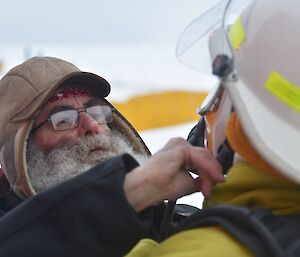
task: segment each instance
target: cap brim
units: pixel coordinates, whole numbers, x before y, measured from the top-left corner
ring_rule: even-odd
[[[86,72],[79,72],[76,74],[77,73],[72,74],[69,78],[69,76],[59,83],[60,85],[64,83],[73,83],[82,85],[91,90],[91,92],[100,97],[105,97],[109,95],[110,91],[110,85],[106,80],[99,76],[95,74]]]
[[[300,159],[298,154],[300,147],[300,141],[296,139],[300,138],[300,131],[296,128],[289,125],[273,111],[269,109],[260,101],[256,97],[243,82],[241,79],[237,82],[227,83],[226,87],[231,97],[243,128],[251,143],[261,156],[277,170],[283,175],[300,184]]]
[[[62,84],[67,83],[74,83],[85,86],[91,91],[91,93],[101,98],[108,96],[110,92],[110,84],[103,78],[97,75],[92,73],[79,71],[75,71],[70,73],[63,77],[58,81],[52,84],[49,84],[49,87],[44,91],[35,97],[31,103],[27,106],[24,106],[24,109],[11,119],[14,122],[18,122],[24,120],[30,119],[40,108],[43,104]]]

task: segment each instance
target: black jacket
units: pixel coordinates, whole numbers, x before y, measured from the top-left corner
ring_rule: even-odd
[[[123,190],[124,175],[139,164],[127,153],[99,164],[88,171],[72,179],[58,185],[23,202],[5,214],[0,219],[0,257],[51,257],[69,256],[74,257],[106,256],[104,257],[123,256],[142,238],[154,236],[153,222],[154,218],[154,209],[150,208],[138,214],[128,203]]]

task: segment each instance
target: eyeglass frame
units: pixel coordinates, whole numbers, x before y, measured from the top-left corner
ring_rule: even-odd
[[[110,111],[111,111],[111,115],[113,115],[114,110],[111,106],[103,104],[94,104],[96,105],[92,105],[85,107],[75,108],[71,108],[63,110],[60,110],[51,114],[49,117],[49,118],[42,122],[38,125],[36,127],[32,128],[32,131],[33,133],[43,126],[47,123],[50,122],[53,130],[56,131],[65,131],[77,128],[79,125],[79,119],[80,115],[78,115],[82,112],[84,112],[88,115],[94,120],[93,117],[90,116],[86,110],[89,108],[97,106],[102,106],[109,107]],[[72,110],[77,111],[77,125],[74,127],[62,130],[56,130],[53,125],[52,123],[51,116],[59,112],[66,111],[68,110]],[[104,122],[102,123],[96,122],[99,124],[108,124],[112,122],[112,121],[108,122]]]

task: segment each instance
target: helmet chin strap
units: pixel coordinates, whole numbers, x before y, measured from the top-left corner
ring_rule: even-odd
[[[199,109],[198,113],[202,116],[199,122],[194,127],[189,134],[187,140],[189,143],[195,146],[204,147],[210,150],[223,167],[223,173],[225,174],[232,165],[233,161],[234,153],[226,139],[226,127],[232,111],[232,105],[231,100],[224,90],[222,85],[220,84],[212,91],[212,95],[209,95],[208,98]]]
[[[226,92],[224,91],[219,99],[218,105],[214,111],[210,111],[205,114],[204,117],[206,125],[205,134],[206,146],[213,154],[216,158],[218,156],[218,152],[220,147],[224,142],[226,138],[226,126],[232,110],[232,104],[230,99]]]
[[[225,90],[220,97],[220,101],[218,105],[214,111],[207,112],[204,116],[206,126],[205,131],[205,135],[206,147],[213,153],[214,157],[218,160],[221,165],[223,169],[223,172],[225,175],[233,163],[234,152],[227,141],[226,136],[226,127],[232,111],[232,105],[231,100]]]

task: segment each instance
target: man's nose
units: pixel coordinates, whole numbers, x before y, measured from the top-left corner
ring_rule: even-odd
[[[89,115],[85,112],[82,112],[78,115],[80,115],[79,120],[78,131],[79,129],[79,134],[80,138],[82,136],[100,134],[105,134],[109,133],[110,130],[107,124],[100,124]]]

